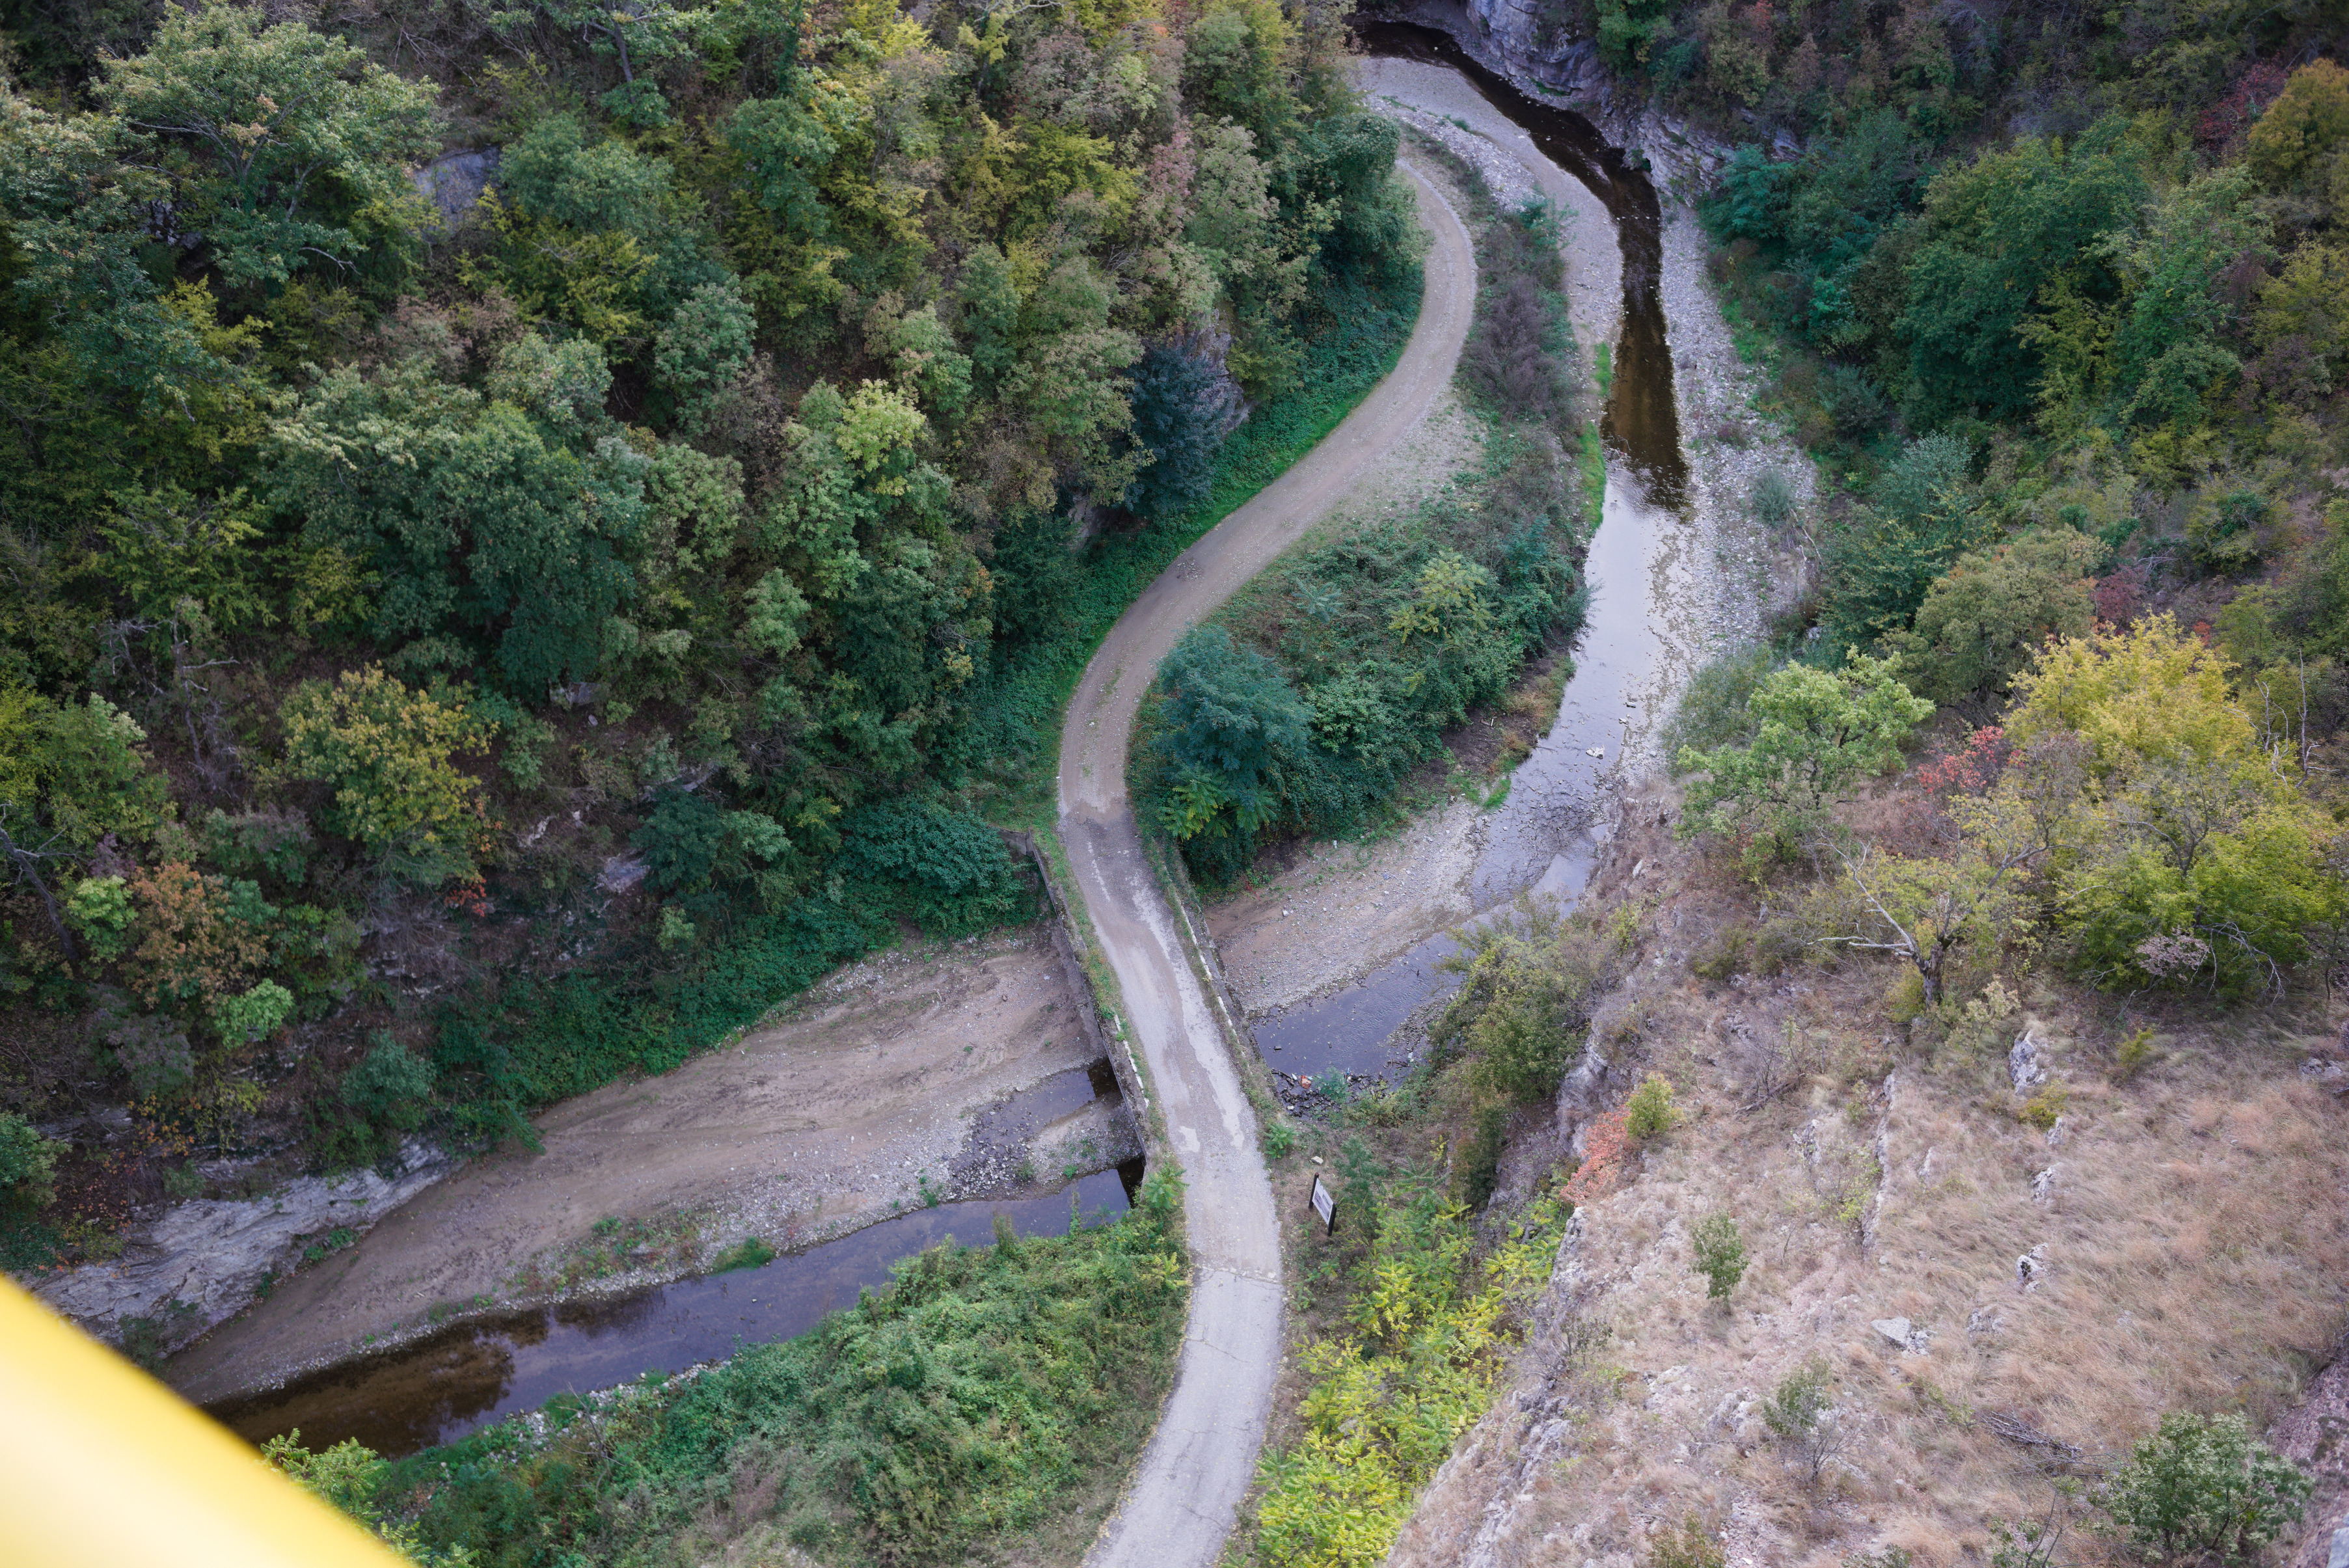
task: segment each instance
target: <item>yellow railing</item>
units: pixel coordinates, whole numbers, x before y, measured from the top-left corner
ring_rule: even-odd
[[[403,1559],[264,1462],[254,1450],[154,1379],[61,1320],[5,1278],[0,1278],[0,1563],[9,1568],[401,1568]]]

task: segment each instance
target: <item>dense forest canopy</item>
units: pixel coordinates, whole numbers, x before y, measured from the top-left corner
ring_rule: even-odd
[[[2038,946],[2103,985],[2274,996],[2343,959],[2342,738],[2349,709],[2349,430],[2343,418],[2349,317],[2341,289],[2349,224],[2349,73],[2333,57],[2345,19],[2338,5],[2134,5],[2104,12],[1930,5],[1608,5],[1593,18],[1599,55],[1664,104],[1733,138],[1700,206],[1741,346],[1772,371],[1761,406],[1790,424],[1831,481],[1816,537],[1820,579],[1768,656],[1731,661],[1701,680],[1682,726],[1694,785],[1688,830],[1740,845],[1749,872],[1786,858],[1843,870],[1856,923],[1914,962],[1925,1001],[1940,1004],[1944,961]],[[1829,809],[1860,775],[1825,784],[1823,770],[1892,689],[1927,699],[1893,727],[1901,734],[1938,704],[1945,756],[1917,777],[1930,799],[1867,843]]]
[[[1030,896],[974,809],[1036,772],[1051,691],[1081,634],[1102,548],[1173,530],[1206,495],[1233,427],[1331,380],[1330,354],[1373,366],[1418,291],[1393,128],[1351,103],[1334,12],[1273,4],[896,6],[725,0],[711,5],[275,8],[223,4],[12,6],[0,118],[0,850],[1,1110],[38,1119],[129,1096],[177,1137],[233,1150],[262,1107],[327,1161],[376,1158],[440,1105],[486,1131],[551,1096],[667,1060],[910,919],[949,932],[1017,914]]]

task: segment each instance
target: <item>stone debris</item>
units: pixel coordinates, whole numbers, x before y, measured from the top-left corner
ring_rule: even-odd
[[[1896,1316],[1872,1321],[1871,1327],[1905,1354],[1927,1355],[1931,1336],[1930,1331],[1915,1327],[1907,1317]]]

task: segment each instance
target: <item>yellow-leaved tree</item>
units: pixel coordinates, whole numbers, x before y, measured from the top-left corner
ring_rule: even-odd
[[[285,777],[326,784],[334,790],[324,818],[327,827],[362,843],[391,875],[419,886],[471,874],[492,833],[476,779],[455,765],[456,755],[484,750],[498,727],[456,701],[409,687],[376,665],[344,672],[332,686],[306,682],[288,696],[280,710],[286,747],[280,770]]]
[[[2082,963],[2106,983],[2204,983],[2228,992],[2280,987],[2285,971],[2306,961],[2349,912],[2339,829],[2305,793],[2295,748],[2267,739],[2230,686],[2228,661],[2161,614],[2127,630],[2058,641],[2015,681],[2019,699],[2008,717],[2007,738],[2023,748],[2074,743],[2080,770],[2068,830],[2053,836],[2048,869],[2058,919]]]

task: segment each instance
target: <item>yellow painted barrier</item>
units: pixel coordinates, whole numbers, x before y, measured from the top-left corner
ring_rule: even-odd
[[[12,1283],[0,1276],[0,1563],[9,1568],[404,1568],[404,1559],[264,1462],[253,1449],[157,1381],[60,1319]]]

